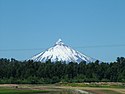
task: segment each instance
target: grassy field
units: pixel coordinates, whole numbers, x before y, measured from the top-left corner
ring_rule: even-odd
[[[111,82],[94,82],[92,83],[60,83],[61,86],[65,86],[74,88],[86,91],[90,92],[94,94],[125,94],[125,83]]]
[[[0,94],[32,94],[45,93],[49,93],[49,91],[43,90],[35,90],[25,89],[21,89],[11,88],[7,88],[3,87],[5,88],[0,88]]]
[[[74,88],[74,86],[71,86],[67,85],[69,86],[51,85],[30,85],[24,84],[26,85],[9,84],[1,84],[0,87],[0,94],[125,94],[125,88],[119,87],[121,88],[111,88],[113,87],[109,88],[105,87],[106,88],[102,87],[101,88],[99,87],[90,87],[76,86],[76,84]]]
[[[28,84],[22,85],[8,84],[1,84],[0,87],[0,94],[78,94],[76,93],[70,89],[60,88],[53,85],[26,85]]]
[[[65,86],[78,87],[91,87],[104,88],[125,88],[125,83],[109,82],[94,82],[90,83],[61,83],[58,85]]]
[[[91,91],[93,90],[88,90],[88,92],[90,92],[94,94],[123,94],[118,92],[117,92],[110,90],[97,90],[93,91],[95,90]]]

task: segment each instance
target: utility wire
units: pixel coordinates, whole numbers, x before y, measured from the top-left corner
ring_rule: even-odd
[[[72,47],[75,48],[79,48],[77,49],[81,48],[80,49],[93,48],[103,48],[116,47],[125,47],[125,44],[114,44],[112,45],[101,45],[87,46],[82,46]],[[40,50],[47,49],[45,48],[30,48],[28,49],[0,49],[0,52],[4,52],[13,51],[29,51]]]
[[[76,48],[106,48],[109,47],[107,48],[112,47],[125,47],[125,44],[120,44],[118,45],[115,44],[111,45],[99,45],[91,46],[87,46],[75,47]]]
[[[33,48],[31,49],[0,49],[0,51],[30,51],[39,50],[46,49],[44,48]]]

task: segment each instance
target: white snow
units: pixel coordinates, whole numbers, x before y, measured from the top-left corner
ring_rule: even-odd
[[[48,61],[50,58],[51,62],[53,62],[60,61],[68,63],[69,62],[75,62],[80,63],[82,61],[86,61],[87,63],[96,61],[94,59],[83,54],[77,51],[76,51],[70,47],[64,44],[61,39],[59,39],[54,46],[45,51],[40,53],[41,54],[36,55],[29,60],[32,60],[37,61],[44,62]]]

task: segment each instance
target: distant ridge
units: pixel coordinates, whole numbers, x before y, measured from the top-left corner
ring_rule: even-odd
[[[54,62],[59,61],[68,63],[71,62],[75,62],[79,63],[83,61],[87,62],[88,63],[96,61],[96,60],[81,53],[77,51],[76,51],[70,47],[64,44],[60,38],[55,44],[54,46],[48,49],[47,50],[40,53],[36,55],[29,59],[35,61],[45,62],[49,60],[51,60],[51,62]]]

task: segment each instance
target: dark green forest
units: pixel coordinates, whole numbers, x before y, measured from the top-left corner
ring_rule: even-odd
[[[63,62],[58,62],[52,63],[50,60],[45,63],[29,61],[19,61],[12,58],[12,59],[1,58],[0,61],[0,83],[7,83],[26,84],[49,84],[61,82],[71,82],[71,83],[75,82],[79,83],[84,82],[125,82],[125,58],[123,57],[118,57],[116,61],[114,62],[107,63],[101,62],[101,64],[98,60],[92,63],[90,63],[82,62],[78,64],[78,63],[71,62],[67,64]]]

